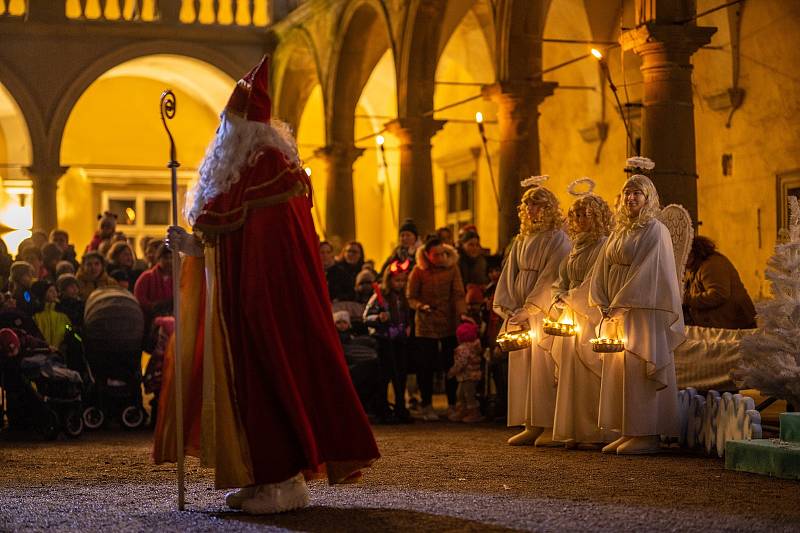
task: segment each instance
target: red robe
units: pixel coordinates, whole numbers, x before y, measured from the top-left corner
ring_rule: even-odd
[[[216,309],[223,338],[212,356],[219,363],[220,351],[225,351],[229,366],[222,373],[217,366],[215,395],[222,389],[235,419],[230,439],[217,426],[227,424],[226,415],[217,408],[215,448],[228,447],[224,453],[239,455],[246,475],[220,475],[220,462],[227,459],[216,450],[216,460],[206,461],[217,466],[217,487],[243,486],[242,477],[258,485],[286,480],[298,472],[319,473],[326,467],[330,482],[341,482],[380,456],[367,419],[351,381],[338,336],[335,329],[311,213],[310,182],[302,168],[292,164],[278,150],[267,147],[257,161],[228,192],[209,201],[195,223],[195,230],[215,249]],[[198,454],[198,435],[207,433],[198,426],[207,423],[207,398],[197,401],[198,390],[208,390],[208,386],[183,385],[187,392],[185,433],[188,453]],[[194,351],[193,366],[182,371],[195,381],[209,363],[208,346],[204,360],[202,339],[181,337],[182,353],[188,343]],[[168,415],[158,423],[154,453],[156,460],[170,460],[169,440],[163,440],[171,422]],[[204,312],[196,310],[184,318],[197,321],[194,334],[202,336]],[[182,281],[181,298],[189,290]],[[201,410],[203,423],[198,425]]]

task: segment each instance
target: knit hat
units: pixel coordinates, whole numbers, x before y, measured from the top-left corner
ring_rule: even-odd
[[[477,339],[479,330],[477,325],[471,322],[465,321],[459,325],[456,331],[456,336],[459,343],[464,343],[473,341]]]
[[[56,285],[59,294],[63,294],[69,286],[73,284],[79,286],[79,283],[75,275],[68,273],[64,273],[66,274],[62,274],[57,278]]]
[[[16,349],[19,349],[20,343],[18,336],[11,328],[2,328],[0,331],[0,353],[9,354]]]
[[[409,218],[404,220],[399,229],[398,233],[405,231],[412,232],[415,236],[419,235],[417,227],[413,220]]]
[[[355,282],[356,288],[363,283],[374,283],[376,278],[374,273],[368,269],[362,269],[356,277]]]
[[[470,240],[475,238],[479,238],[479,234],[474,229],[470,229],[460,233],[459,238],[459,243],[465,243]]]
[[[344,321],[351,325],[350,314],[346,310],[342,310],[333,313],[333,319],[334,323],[340,321]]]
[[[466,294],[465,299],[467,304],[478,304],[483,303],[485,299],[484,295],[483,290],[480,285],[476,284],[468,284],[466,290]]]

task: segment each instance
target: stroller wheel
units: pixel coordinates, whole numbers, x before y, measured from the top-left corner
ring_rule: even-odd
[[[45,440],[53,440],[57,437],[60,430],[60,422],[58,414],[54,411],[48,408],[47,411],[39,425],[39,429]]]
[[[143,410],[136,406],[129,406],[123,410],[121,417],[122,424],[129,429],[136,429],[142,426],[145,420],[145,414]]]
[[[83,431],[84,423],[83,417],[81,415],[79,411],[70,411],[67,415],[64,425],[64,430],[68,437],[75,438],[79,437]]]
[[[101,410],[96,407],[87,407],[83,412],[83,424],[86,428],[94,430],[99,428],[103,424],[105,416],[102,410]]]

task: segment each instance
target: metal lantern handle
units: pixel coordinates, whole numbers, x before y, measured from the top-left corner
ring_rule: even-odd
[[[546,315],[548,319],[552,316],[551,311],[555,307],[559,300],[557,297],[551,304],[551,306],[549,307]],[[573,324],[577,323],[576,322],[575,317],[575,313],[574,309],[565,302],[561,300],[569,311],[572,317]]]

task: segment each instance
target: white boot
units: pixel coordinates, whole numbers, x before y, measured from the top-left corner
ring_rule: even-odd
[[[661,449],[660,444],[660,439],[658,435],[654,435],[650,436],[640,436],[632,437],[617,448],[616,453],[619,455],[636,455],[660,453]]]
[[[542,432],[544,428],[536,427],[526,426],[524,430],[508,439],[508,445],[515,446],[530,445],[534,443],[537,438]]]
[[[619,447],[630,439],[630,437],[623,436],[603,447],[601,451],[607,454],[612,453],[616,453]]]
[[[553,433],[552,428],[543,428],[542,432],[537,438],[534,443],[534,447],[549,447],[562,446],[561,442],[553,440]]]
[[[289,511],[307,506],[309,502],[309,493],[302,474],[298,473],[297,475],[283,482],[258,486],[253,497],[244,501],[241,509],[250,514],[271,514]]]
[[[241,509],[244,501],[253,497],[255,494],[257,486],[254,485],[246,487],[227,493],[225,497],[225,501],[227,506],[232,509]]]

